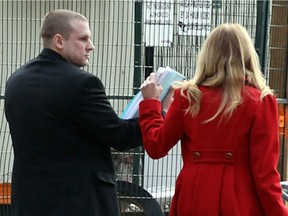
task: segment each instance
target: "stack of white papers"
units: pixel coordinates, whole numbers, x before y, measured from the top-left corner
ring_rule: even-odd
[[[159,98],[161,102],[164,99],[168,92],[173,82],[177,81],[181,81],[185,79],[183,75],[169,67],[163,68],[165,67],[161,67],[157,70],[156,75],[156,82],[161,85],[163,89]],[[121,116],[122,119],[126,119],[137,118],[138,114],[139,104],[143,99],[141,91],[139,91],[132,99],[125,108]]]

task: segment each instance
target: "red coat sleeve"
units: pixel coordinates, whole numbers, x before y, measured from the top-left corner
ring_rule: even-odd
[[[181,106],[181,97],[179,92],[175,91],[174,99],[170,106],[168,111],[164,119],[161,113],[161,103],[159,100],[151,99],[147,99],[142,101],[139,105],[139,122],[142,134],[144,147],[150,157],[156,159],[166,156],[168,152],[181,138],[183,134],[183,118],[184,112]]]
[[[251,142],[250,158],[252,170],[256,188],[261,202],[266,215],[276,215],[281,216],[288,215],[287,208],[284,207],[281,195],[282,193],[280,183],[280,178],[277,167],[279,156],[279,145],[278,122],[278,115],[277,102],[274,96],[269,95],[264,98],[262,102],[259,102],[251,132]]]

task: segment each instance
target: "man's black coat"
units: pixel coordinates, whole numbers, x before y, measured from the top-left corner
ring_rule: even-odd
[[[141,136],[137,120],[123,120],[119,118],[109,103],[102,83],[99,78],[72,65],[66,61],[57,53],[49,49],[43,49],[39,56],[18,69],[8,80],[5,95],[5,112],[10,128],[15,156],[12,179],[12,216],[115,216],[119,214],[117,201],[116,182],[111,155],[110,147],[120,150],[125,150],[141,145]]]

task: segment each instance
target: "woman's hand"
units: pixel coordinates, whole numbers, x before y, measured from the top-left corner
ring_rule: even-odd
[[[146,79],[140,87],[141,92],[144,99],[158,99],[162,91],[162,86],[157,84],[156,81],[155,77],[155,73],[153,71]]]
[[[174,99],[174,90],[172,86],[169,90],[168,94],[165,97],[162,102],[162,111],[166,113],[167,113],[168,110],[170,105]]]

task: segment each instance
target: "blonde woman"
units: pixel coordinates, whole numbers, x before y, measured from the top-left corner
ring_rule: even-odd
[[[194,78],[174,86],[174,98],[164,119],[161,114],[161,104],[158,98],[162,87],[155,84],[155,73],[151,74],[142,85],[141,89],[144,99],[140,105],[140,124],[145,148],[150,157],[157,159],[165,156],[172,147],[180,140],[183,160],[183,167],[177,179],[175,192],[170,211],[170,216],[284,216],[288,215],[287,209],[284,205],[281,196],[280,176],[277,170],[279,155],[278,126],[277,102],[272,90],[267,86],[260,70],[258,57],[250,37],[245,28],[238,24],[222,24],[213,30],[207,38],[199,54],[198,62]]]

